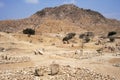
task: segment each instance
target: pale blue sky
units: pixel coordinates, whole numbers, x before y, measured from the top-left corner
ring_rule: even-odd
[[[75,4],[81,8],[90,9],[97,11],[104,15],[105,17],[112,18],[120,20],[120,0],[0,0],[0,20],[13,19],[19,19],[28,17],[33,14],[37,11],[42,9],[46,7],[51,7],[58,6],[64,4],[68,4],[73,3]]]

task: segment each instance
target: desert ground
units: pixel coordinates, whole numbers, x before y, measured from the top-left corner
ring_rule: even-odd
[[[28,37],[27,35],[19,33],[10,33],[0,32],[0,80],[120,80],[120,44],[119,40],[116,40],[116,41],[112,43],[107,39],[103,42],[103,44],[96,45],[98,39],[97,36],[91,41],[89,43],[85,43],[83,50],[81,47],[82,44],[80,39],[79,39],[77,34],[73,39],[69,40],[69,44],[63,44],[62,39],[65,35],[64,33],[45,33],[38,35],[31,35],[31,37]],[[102,47],[102,48],[105,46],[104,50],[101,52],[97,52],[96,50]],[[115,49],[116,50],[112,50],[107,47],[114,47]]]

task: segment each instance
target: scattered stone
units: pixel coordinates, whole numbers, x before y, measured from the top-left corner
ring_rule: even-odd
[[[0,52],[5,52],[6,51],[5,48],[1,47],[0,48]]]
[[[39,50],[34,50],[34,54],[37,55],[43,55],[44,51],[44,49],[37,49]]]
[[[86,68],[74,67],[68,66],[70,65],[64,66],[57,64],[53,63],[49,66],[38,66],[41,68],[30,67],[21,69],[9,70],[0,70],[0,80],[118,80],[114,77],[109,76],[111,75],[106,75],[98,73],[94,71],[90,70]],[[47,75],[44,75],[47,70],[48,72],[48,68],[51,69],[51,74]],[[42,70],[44,71],[41,71]]]
[[[102,51],[101,53],[99,53],[96,51],[85,51],[81,50],[77,50],[74,52],[69,53],[71,52],[67,53],[59,54],[56,54],[56,55],[64,57],[67,57],[77,59],[86,59],[98,56],[102,56],[103,55]]]
[[[120,67],[120,63],[115,63],[117,64],[113,64],[113,66],[118,67]]]
[[[59,64],[56,64],[54,63],[50,65],[51,70],[51,74],[49,75],[54,75],[58,74],[59,70]]]
[[[77,50],[76,49],[75,54],[81,54],[82,52],[82,50]]]
[[[0,55],[0,64],[4,64],[15,63],[25,62],[29,62],[30,61],[30,57],[25,56],[19,57],[14,57],[6,55]]]
[[[35,69],[35,76],[43,76],[43,72],[39,69]]]

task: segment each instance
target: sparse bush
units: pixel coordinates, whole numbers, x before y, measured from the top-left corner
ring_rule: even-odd
[[[27,29],[23,30],[23,34],[28,34],[28,37],[32,36],[30,35],[35,35],[35,30],[34,30],[30,28],[25,28]]]
[[[115,41],[115,37],[112,36],[117,34],[117,32],[113,31],[112,31],[108,33],[107,37],[109,38],[110,42],[114,42]]]
[[[94,37],[94,33],[92,32],[87,32],[82,34],[81,35],[80,33],[79,38],[85,40],[82,42],[87,43]]]
[[[79,37],[81,39],[83,39],[85,35],[86,34],[80,34]]]
[[[107,36],[109,37],[114,35],[118,33],[114,31],[110,31],[112,32],[109,32]]]
[[[113,37],[109,37],[110,42],[114,42],[115,40],[115,38]]]
[[[63,39],[62,41],[65,42],[66,40],[68,44],[69,42],[67,41],[71,39],[77,34],[75,33],[68,33]]]
[[[94,37],[94,33],[92,32],[86,32],[85,34],[90,37],[93,38]]]
[[[90,37],[89,36],[85,36],[84,40],[83,38],[84,42],[84,43],[88,43],[90,41]]]

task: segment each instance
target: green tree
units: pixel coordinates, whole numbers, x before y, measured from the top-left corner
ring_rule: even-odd
[[[111,31],[110,33],[109,31],[107,37],[109,38],[110,42],[114,42],[115,40],[114,34],[115,35],[118,33],[114,31]]]
[[[23,34],[28,34],[28,37],[32,36],[30,35],[35,35],[35,30],[34,30],[30,28],[27,28],[23,30]]]

